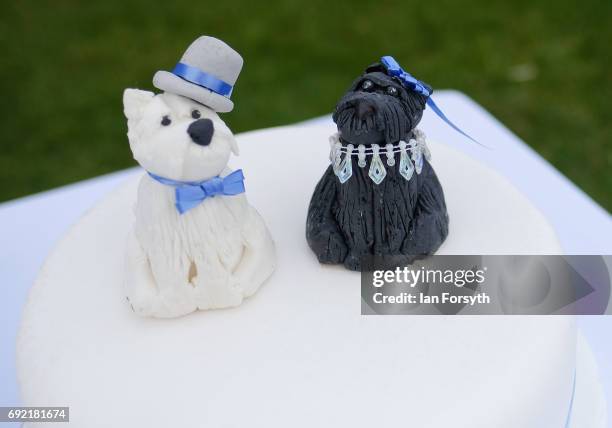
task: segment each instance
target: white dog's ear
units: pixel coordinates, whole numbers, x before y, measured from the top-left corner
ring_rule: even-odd
[[[131,89],[129,88],[124,90],[123,96],[124,114],[129,121],[136,121],[142,117],[142,113],[146,105],[152,100],[155,95],[153,92],[136,89]]]

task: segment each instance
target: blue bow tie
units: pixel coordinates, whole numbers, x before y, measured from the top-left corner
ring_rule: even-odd
[[[427,104],[434,112],[440,118],[451,127],[455,130],[469,139],[480,145],[481,144],[450,121],[442,111],[436,104],[431,97],[431,90],[423,83],[401,68],[398,62],[392,56],[385,56],[381,58],[381,63],[386,70],[388,75],[397,78],[402,82],[403,86],[411,89],[427,98]]]
[[[217,176],[207,180],[199,182],[186,182],[173,180],[159,176],[150,172],[147,173],[155,180],[162,184],[175,187],[175,206],[177,210],[181,215],[203,202],[206,198],[218,195],[234,195],[244,193],[245,189],[244,184],[243,170],[239,169],[224,177]]]

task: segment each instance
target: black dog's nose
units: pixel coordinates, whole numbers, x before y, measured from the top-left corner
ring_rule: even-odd
[[[210,144],[214,131],[214,127],[213,122],[209,119],[198,119],[190,124],[187,130],[187,132],[190,136],[193,142],[197,144],[202,146],[206,146]]]
[[[360,99],[357,103],[356,109],[356,113],[359,119],[364,119],[374,114],[374,107],[372,103],[365,99]]]

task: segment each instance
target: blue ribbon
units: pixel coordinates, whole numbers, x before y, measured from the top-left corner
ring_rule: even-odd
[[[448,125],[467,138],[480,145],[483,145],[462,130],[452,122],[448,118],[436,104],[431,97],[431,92],[425,84],[414,77],[409,73],[402,69],[398,62],[392,56],[385,56],[381,58],[381,62],[390,76],[398,78],[404,86],[426,97],[427,97],[427,104],[434,112],[438,116]]]
[[[159,176],[153,173],[147,172],[152,178],[162,184],[175,187],[175,206],[177,210],[181,215],[200,204],[209,197],[213,197],[217,195],[234,195],[244,193],[245,189],[244,184],[244,176],[242,170],[239,169],[224,177],[217,176],[205,181],[197,182],[186,182],[174,180]]]
[[[431,95],[430,91],[423,83],[401,68],[399,64],[393,57],[389,56],[385,56],[381,58],[381,62],[387,71],[387,74],[391,76],[396,77],[401,80],[405,87],[409,87],[413,90],[427,97]]]
[[[172,71],[173,74],[193,84],[203,87],[228,98],[230,97],[233,89],[233,86],[226,82],[218,78],[195,67],[190,66],[184,63],[179,62]]]

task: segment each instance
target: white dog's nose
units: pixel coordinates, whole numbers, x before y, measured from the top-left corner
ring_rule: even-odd
[[[206,146],[210,144],[214,131],[214,127],[213,122],[209,119],[198,119],[190,124],[186,132],[190,135],[191,140],[195,143],[202,146]]]

